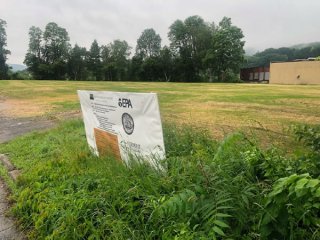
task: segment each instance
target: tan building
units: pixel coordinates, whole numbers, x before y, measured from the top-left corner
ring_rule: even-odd
[[[270,76],[269,83],[272,84],[320,84],[320,61],[309,61],[304,61],[290,62],[286,62],[270,63]]]

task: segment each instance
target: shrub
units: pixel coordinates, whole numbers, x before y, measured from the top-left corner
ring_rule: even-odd
[[[300,156],[297,160],[297,172],[300,173],[308,173],[313,177],[319,177],[320,175],[320,126],[315,126],[303,125],[301,126],[296,126],[293,130],[294,133],[298,141],[302,142],[303,144],[309,148],[304,155]]]
[[[304,174],[300,175],[294,174],[291,176],[279,179],[274,185],[271,191],[266,198],[265,211],[261,221],[261,231],[263,239],[319,239],[320,235],[319,231],[320,221],[320,180],[311,178],[309,174]]]

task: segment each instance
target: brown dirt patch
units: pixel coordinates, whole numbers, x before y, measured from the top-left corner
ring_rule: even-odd
[[[70,101],[76,101],[77,99],[76,95],[66,95],[62,97],[40,97],[36,100],[32,99],[5,99],[0,100],[0,114],[4,115],[8,117],[17,118],[34,117],[38,117],[55,111],[57,107],[54,103],[60,103]]]
[[[46,103],[41,101],[41,102],[34,103],[34,101],[30,100],[9,99],[6,99],[1,105],[0,109],[3,113],[2,114],[8,117],[14,117],[12,118],[19,117],[31,117],[40,116],[49,111],[53,108],[53,107]]]

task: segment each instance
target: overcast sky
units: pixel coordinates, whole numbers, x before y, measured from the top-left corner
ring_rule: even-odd
[[[0,18],[7,22],[7,36],[8,48],[11,52],[8,62],[22,64],[28,48],[28,31],[31,26],[36,26],[44,29],[46,24],[53,21],[68,31],[72,45],[77,42],[80,46],[89,48],[93,40],[97,38],[98,44],[107,44],[116,39],[126,40],[134,49],[137,39],[145,28],[154,28],[160,35],[162,39],[162,44],[168,44],[167,34],[169,26],[177,19],[184,20],[187,16],[200,15],[205,21],[218,23],[224,16],[231,17],[233,24],[241,28],[245,36],[246,43],[245,48],[253,48],[257,50],[262,50],[269,47],[278,47],[311,42],[320,41],[320,22],[319,18],[320,0],[195,0],[0,0]]]

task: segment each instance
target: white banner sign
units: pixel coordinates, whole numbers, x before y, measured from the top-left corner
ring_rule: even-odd
[[[96,91],[88,91],[78,90],[78,94],[80,101],[88,144],[98,156],[111,155],[118,159],[123,159],[127,164],[131,156],[142,158],[149,161],[154,166],[156,161],[166,158],[163,138],[162,126],[161,122],[157,94],[153,93],[136,93],[118,92]]]

